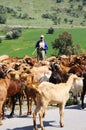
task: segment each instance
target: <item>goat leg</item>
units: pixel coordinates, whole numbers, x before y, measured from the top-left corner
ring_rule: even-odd
[[[19,116],[23,115],[22,114],[22,98],[20,94],[19,99],[19,108],[20,106]]]
[[[2,125],[2,115],[0,111],[0,125]]]
[[[81,106],[83,110],[84,108],[84,100],[85,92],[82,92],[81,97],[81,102],[82,100]]]
[[[29,112],[30,116],[32,113],[32,103],[33,105],[32,97],[29,101]]]
[[[10,117],[12,117],[14,113],[16,101],[15,96],[13,96],[11,97],[12,103],[12,109],[10,115]]]
[[[36,123],[36,119],[37,113],[34,112],[33,115],[33,119],[34,129],[37,130],[38,130],[37,124]]]
[[[2,125],[2,104],[0,104],[0,125]]]
[[[0,125],[2,125],[2,120],[0,116]]]
[[[63,127],[64,127],[63,119],[64,115],[64,105],[62,104],[60,104],[59,107],[60,119],[60,126]]]
[[[32,113],[32,98],[27,97],[27,102],[28,110],[27,115],[31,115]]]
[[[44,127],[43,123],[42,118],[44,115],[44,113],[40,113],[39,116],[40,123],[41,129],[41,130],[45,130]]]

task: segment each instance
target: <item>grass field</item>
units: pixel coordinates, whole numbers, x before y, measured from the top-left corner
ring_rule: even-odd
[[[49,50],[47,52],[47,57],[51,56],[52,53],[53,55],[54,50],[52,48],[51,44],[57,37],[58,39],[59,34],[60,34],[65,31],[66,31],[72,35],[72,39],[75,45],[76,44],[80,44],[84,51],[85,53],[86,51],[86,30],[85,28],[82,28],[78,29],[55,29],[55,30],[54,34],[47,34],[48,30],[46,29],[24,29],[22,32],[22,36],[18,39],[13,40],[9,40],[3,39],[1,44],[0,45],[0,55],[7,54],[10,56],[22,57],[26,55],[28,55],[32,57],[36,56],[36,52],[33,56],[32,54],[35,48],[36,41],[39,40],[41,34],[42,34],[45,36],[45,40],[48,42]]]

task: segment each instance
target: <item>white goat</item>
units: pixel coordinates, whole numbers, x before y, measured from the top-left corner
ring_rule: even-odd
[[[81,97],[81,95],[83,88],[83,80],[82,79],[78,81],[76,79],[75,84],[75,86],[70,89],[70,93],[72,93],[72,95],[74,98],[75,102],[79,102],[78,99],[78,97]]]
[[[45,81],[41,83],[38,87],[38,89],[34,88],[33,89],[34,93],[36,96],[36,107],[33,113],[33,121],[35,130],[39,130],[38,129],[36,122],[36,118],[38,111],[39,113],[39,117],[41,129],[44,130],[44,127],[42,119],[44,117],[45,111],[47,108],[48,104],[52,104],[54,103],[59,104],[60,121],[60,126],[63,127],[64,125],[63,121],[64,113],[64,108],[66,103],[69,98],[69,91],[71,88],[71,87],[75,86],[76,81],[75,83],[76,79],[78,83],[81,80],[83,79],[79,77],[74,74],[73,74],[67,79],[69,80],[65,83],[61,83],[57,84],[50,83]]]

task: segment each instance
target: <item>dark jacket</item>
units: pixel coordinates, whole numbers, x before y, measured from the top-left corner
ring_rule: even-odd
[[[48,51],[48,45],[46,41],[44,41],[45,46],[44,47],[45,52],[47,49]],[[36,47],[37,48],[39,48],[40,39],[38,42],[37,40]]]

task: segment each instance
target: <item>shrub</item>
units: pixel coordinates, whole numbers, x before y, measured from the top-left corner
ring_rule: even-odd
[[[21,36],[22,30],[20,29],[13,29],[13,30],[7,33],[6,35],[6,39],[10,39],[8,40],[12,39],[16,39]]]
[[[46,14],[42,14],[42,18],[52,19],[51,18],[51,14],[47,13]]]
[[[8,40],[12,39],[12,33],[14,32],[11,31],[6,34],[6,39],[10,39]]]
[[[53,34],[54,32],[54,30],[51,26],[48,30],[48,34]]]
[[[5,16],[2,14],[0,14],[0,24],[5,24],[6,22],[6,16]]]
[[[12,34],[12,38],[14,39],[18,39],[16,38],[20,37],[21,33],[17,30],[14,30]]]
[[[60,3],[64,0],[56,0],[56,3]]]
[[[0,42],[1,44],[2,40],[0,37]]]
[[[73,98],[69,98],[66,104],[66,106],[75,105],[74,99]]]

